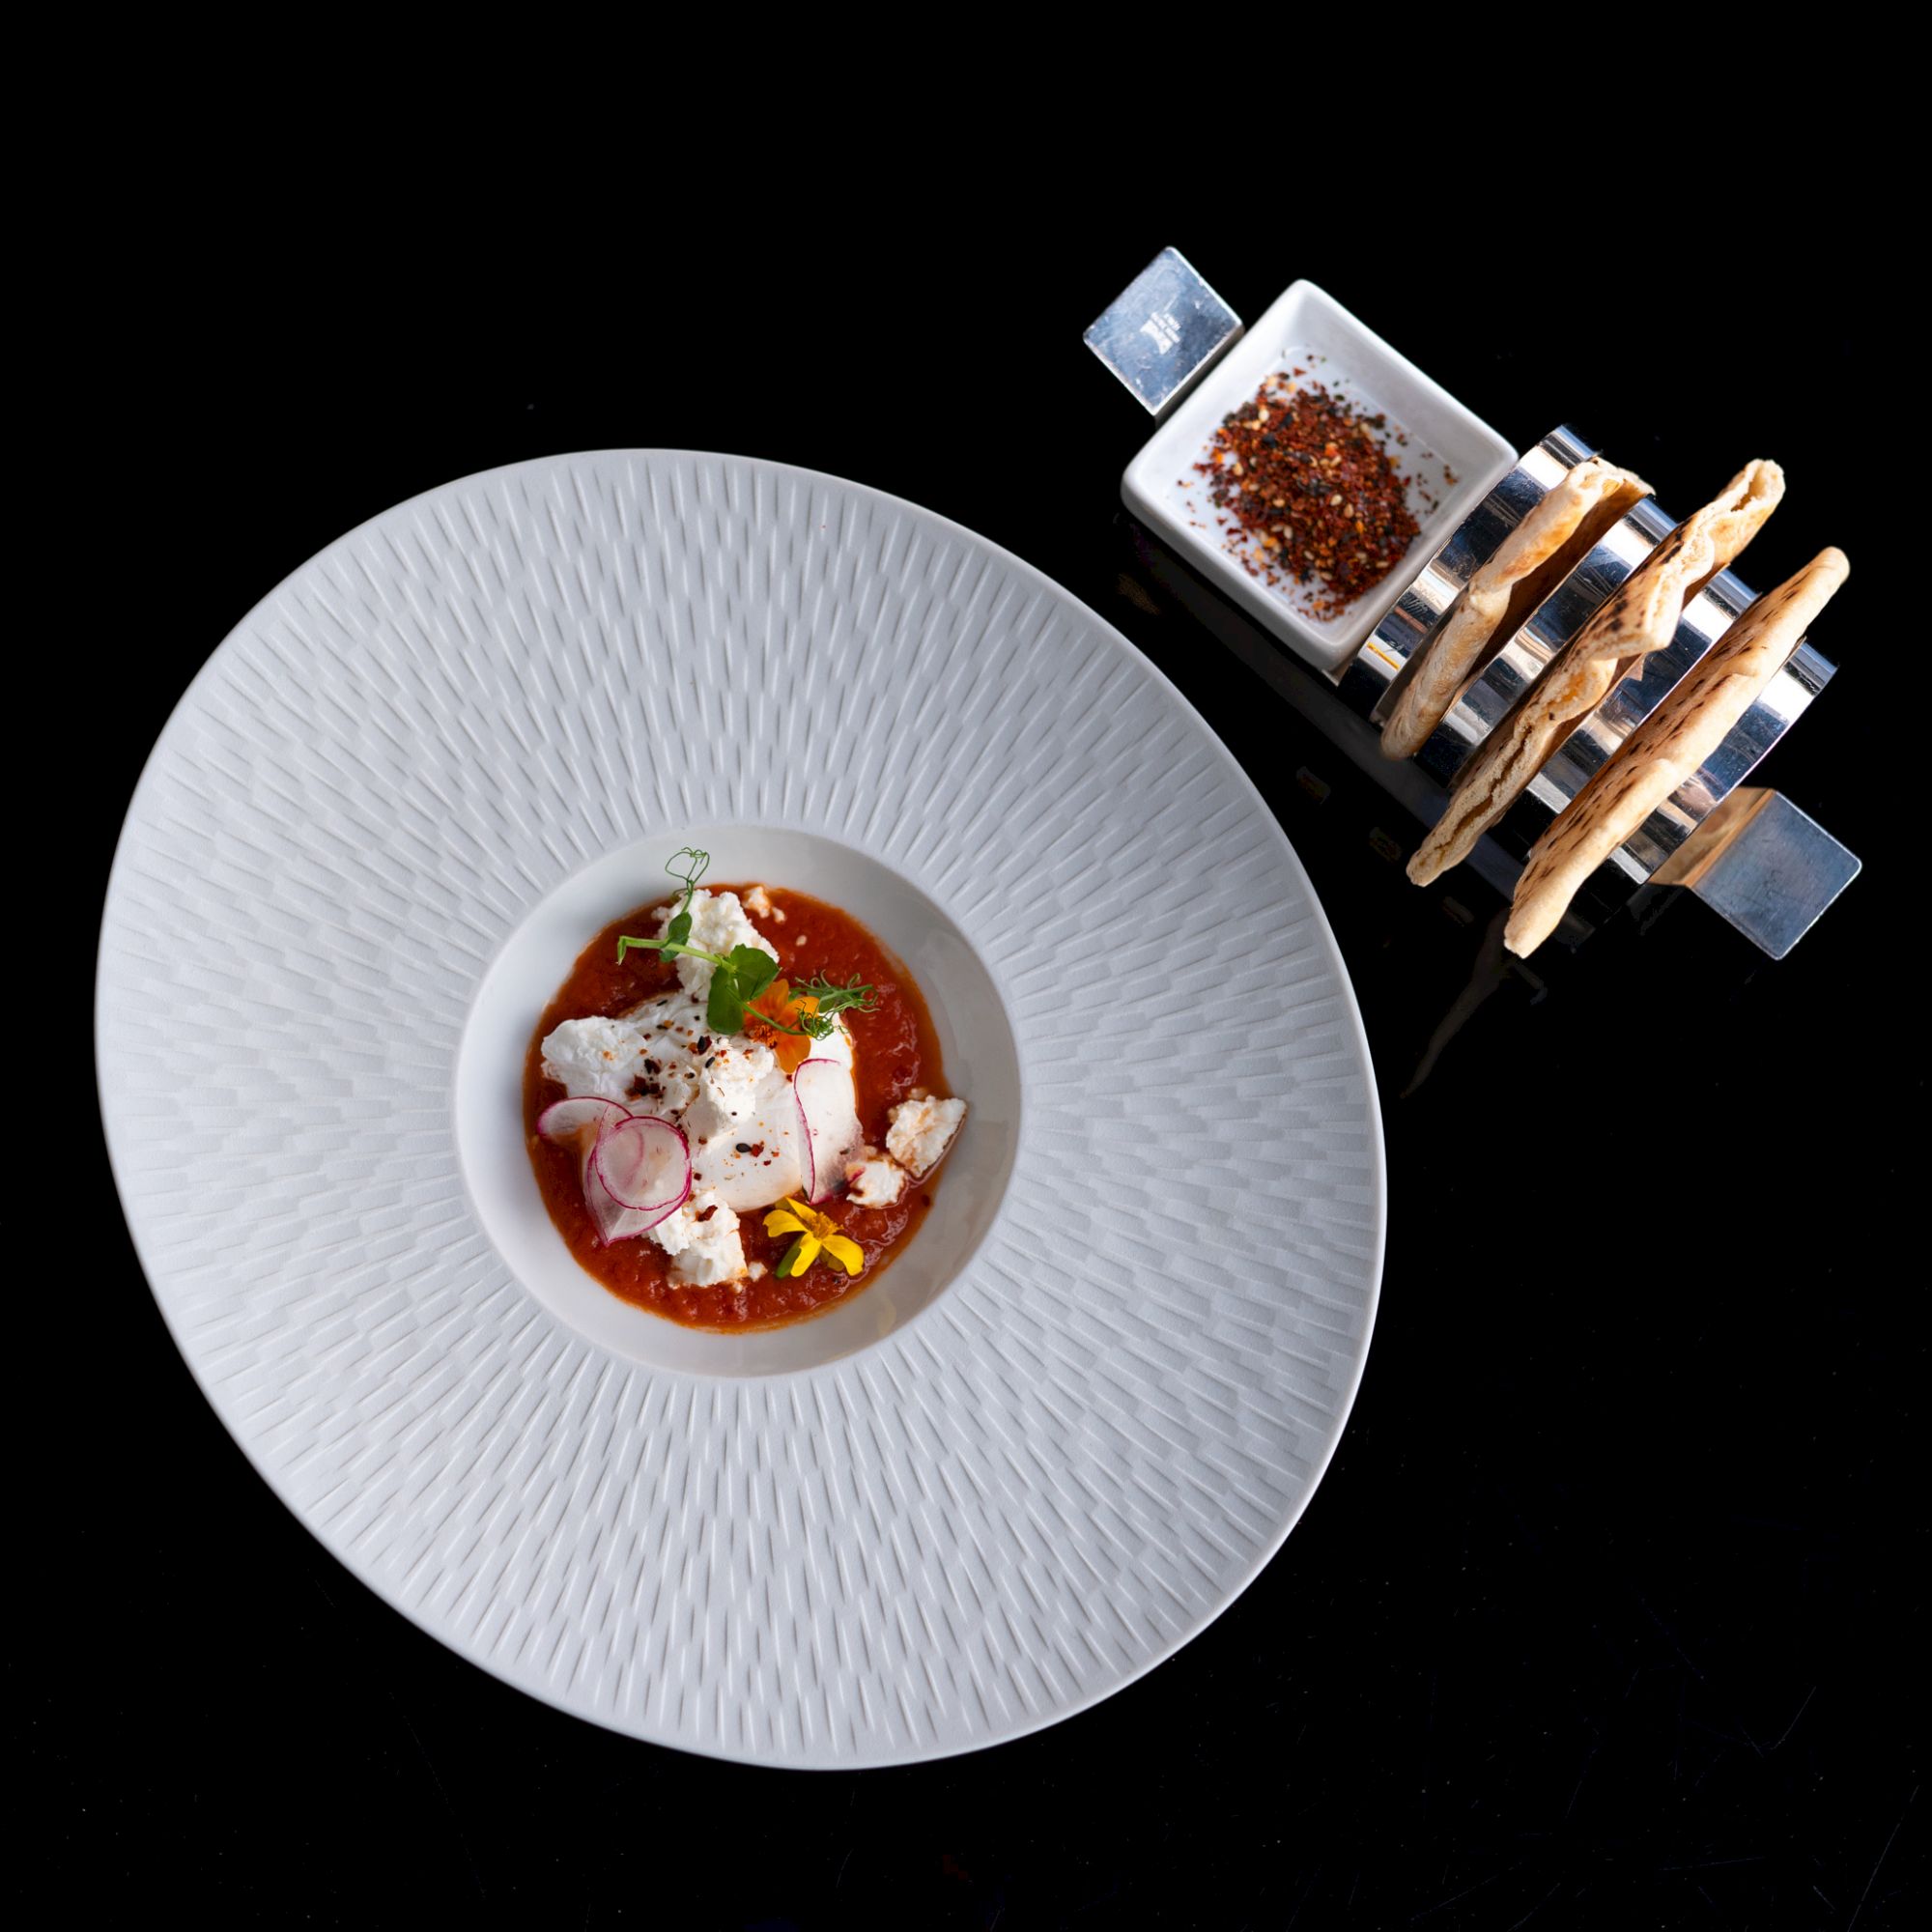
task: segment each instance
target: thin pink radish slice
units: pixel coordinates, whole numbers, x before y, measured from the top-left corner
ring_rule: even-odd
[[[538,1130],[553,1141],[579,1143],[580,1182],[601,1244],[607,1246],[647,1232],[679,1205],[646,1212],[628,1208],[614,1199],[593,1169],[599,1148],[609,1135],[634,1120],[629,1110],[617,1102],[594,1096],[580,1096],[554,1102],[538,1117]]]
[[[611,1196],[586,1159],[582,1177],[586,1202],[597,1227],[602,1244],[607,1245],[649,1232],[683,1208],[690,1196],[689,1188],[675,1200],[659,1208],[643,1210],[622,1208]]]
[[[851,1073],[842,1063],[829,1058],[812,1058],[802,1063],[793,1075],[793,1089],[801,1124],[801,1165],[807,1200],[816,1203],[833,1192],[846,1160],[858,1144],[850,1132],[854,1123]]]
[[[561,1099],[546,1108],[538,1117],[537,1129],[544,1137],[558,1141],[570,1141],[587,1128],[595,1128],[600,1136],[615,1125],[631,1118],[629,1110],[613,1100],[591,1096]]]
[[[585,1202],[594,1222],[600,1244],[608,1246],[645,1233],[668,1213],[648,1213],[623,1208],[610,1194],[592,1170],[595,1147],[586,1139],[581,1166],[581,1179]]]
[[[691,1192],[692,1167],[688,1142],[680,1129],[663,1118],[639,1115],[611,1127],[599,1137],[590,1161],[596,1179],[620,1208],[646,1212],[668,1211],[676,1208]]]

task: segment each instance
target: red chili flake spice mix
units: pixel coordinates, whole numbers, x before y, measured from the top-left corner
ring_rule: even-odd
[[[1385,415],[1359,416],[1320,383],[1279,374],[1269,377],[1250,402],[1225,417],[1212,438],[1208,458],[1193,467],[1208,478],[1208,497],[1233,526],[1227,537],[1252,574],[1273,585],[1316,583],[1310,614],[1332,617],[1390,573],[1420,530],[1408,507],[1404,478],[1380,440]]]

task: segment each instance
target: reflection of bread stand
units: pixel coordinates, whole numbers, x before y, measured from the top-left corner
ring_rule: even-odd
[[[1523,520],[1598,452],[1569,428],[1558,428],[1520,457],[1453,530],[1396,599],[1360,649],[1333,672],[1315,664],[1287,617],[1245,615],[1192,566],[1179,571],[1165,543],[1141,547],[1154,576],[1385,789],[1432,826],[1443,813],[1452,778],[1561,649],[1676,526],[1648,497],[1630,504],[1567,571],[1511,634],[1489,646],[1486,662],[1409,761],[1380,757],[1378,726],[1400,679],[1447,622],[1465,587]],[[1834,667],[1803,640],[1698,767],[1621,842],[1555,930],[1573,944],[1644,886],[1685,886],[1774,958],[1785,955],[1861,868],[1854,855],[1780,794],[1742,783],[1833,675]],[[1673,639],[1614,686],[1548,758],[1507,815],[1478,840],[1465,863],[1508,897],[1530,845],[1754,600],[1751,590],[1725,569],[1687,599]],[[1165,415],[1241,335],[1241,323],[1180,255],[1166,249],[1087,331],[1087,342],[1152,414]]]
[[[1425,1084],[1446,1045],[1504,983],[1510,962],[1503,941],[1507,914],[1499,910],[1490,921],[1466,982],[1434,1029],[1417,1063],[1397,1096],[1406,1099]]]

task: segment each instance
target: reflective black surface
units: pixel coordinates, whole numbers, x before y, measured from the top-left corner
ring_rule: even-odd
[[[1197,704],[1264,789],[1315,879],[1357,984],[1381,1085],[1393,1206],[1380,1321],[1354,1419],[1307,1517],[1257,1584],[1174,1662],[1079,1719],[970,1760],[864,1776],[757,1774],[601,1734],[500,1687],[376,1603],[267,1492],[201,1400],[164,1332],[99,1179],[97,1125],[83,1120],[84,1279],[29,1297],[28,1634],[12,1678],[31,1786],[17,1863],[83,1905],[175,1896],[278,1923],[421,1917],[700,1925],[1906,1924],[1918,1876],[1920,1450],[1918,888],[1909,856],[1923,753],[1897,730],[1901,669],[1926,654],[1890,625],[1911,555],[1867,381],[1891,356],[1876,269],[1840,262],[1829,303],[1765,285],[1746,312],[1719,278],[1685,272],[1610,323],[1501,301],[1455,263],[1425,304],[1380,242],[1283,241],[1251,219],[1146,213],[965,239],[896,226],[846,239],[878,277],[861,327],[844,269],[767,240],[684,262],[717,318],[698,323],[644,272],[553,273],[547,319],[441,276],[440,308],[338,286],[325,299],[272,276],[187,308],[88,381],[129,480],[92,498],[110,638],[55,636],[45,670],[111,661],[118,689],[81,779],[87,919],[142,754],[195,668],[254,601],[333,536],[396,500],[458,474],[547,451],[642,443],[746,451],[835,471],[913,497],[1016,550],[1118,624]],[[1295,274],[1310,274],[1520,444],[1568,419],[1687,506],[1760,453],[1785,464],[1790,495],[1741,568],[1763,586],[1835,541],[1856,574],[1814,636],[1842,672],[1763,771],[1863,857],[1867,871],[1789,960],[1773,966],[1692,900],[1657,897],[1522,969],[1500,954],[1499,901],[1472,879],[1424,895],[1401,876],[1418,829],[1176,602],[1150,569],[1115,490],[1147,419],[1079,342],[1098,308],[1170,240],[1250,319]],[[1776,200],[1727,250],[1776,248],[1835,207]]]

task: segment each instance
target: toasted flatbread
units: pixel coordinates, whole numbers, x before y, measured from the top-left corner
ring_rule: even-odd
[[[1553,932],[1577,890],[1715,751],[1796,648],[1806,629],[1846,580],[1850,566],[1843,553],[1831,547],[1780,586],[1758,598],[1688,672],[1548,827],[1532,848],[1516,890],[1504,943],[1524,957]]]
[[[1641,479],[1597,457],[1577,466],[1528,513],[1468,582],[1443,627],[1428,644],[1399,691],[1382,730],[1380,748],[1385,757],[1405,758],[1420,751],[1481,665],[1492,638],[1510,636],[1554,584],[1545,580],[1548,565],[1561,562],[1556,582],[1617,518],[1651,490]],[[1514,613],[1519,624],[1505,622]]]
[[[1718,498],[1675,528],[1590,618],[1463,763],[1443,814],[1407,865],[1407,875],[1422,886],[1466,856],[1483,833],[1495,824],[1573,730],[1644,657],[1671,642],[1690,596],[1738,555],[1775,509],[1783,493],[1783,473],[1776,464],[1758,459],[1745,467]]]

